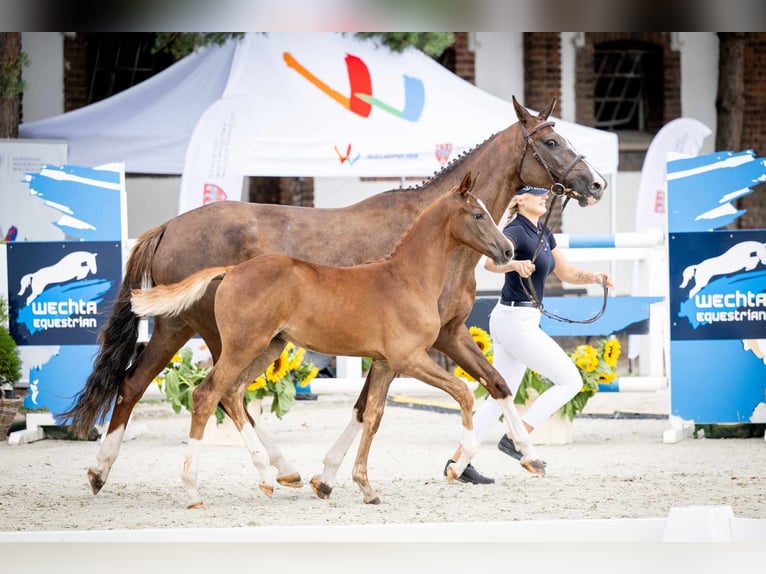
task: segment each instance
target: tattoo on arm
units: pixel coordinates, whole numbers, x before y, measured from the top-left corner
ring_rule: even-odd
[[[593,273],[580,270],[575,271],[575,282],[578,283],[585,284],[593,282]]]

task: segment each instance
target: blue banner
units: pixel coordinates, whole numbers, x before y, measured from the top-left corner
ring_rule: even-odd
[[[669,239],[669,253],[670,257],[669,280],[671,295],[671,335],[674,340],[691,339],[740,339],[757,338],[766,335],[766,230],[688,233],[672,234]]]
[[[734,206],[736,200],[753,192],[753,188],[766,179],[766,160],[756,157],[752,150],[738,153],[724,152],[668,162],[667,192],[669,289],[671,413],[684,419],[707,424],[762,422],[756,413],[766,407],[766,249],[766,229],[748,230],[719,229],[733,223],[746,212]]]
[[[96,344],[98,332],[107,319],[121,282],[121,244],[117,242],[15,242],[7,245],[10,326],[12,334],[18,345],[73,345]]]
[[[35,218],[35,225],[6,244],[10,331],[18,345],[29,384],[29,396],[24,400],[27,408],[47,408],[55,415],[69,408],[76,394],[81,391],[93,367],[93,360],[98,351],[98,334],[110,315],[122,278],[123,247],[126,239],[124,165],[114,164],[97,168],[69,165],[44,165],[39,172],[24,174],[30,195],[45,209],[46,217]],[[27,241],[31,238],[50,237],[52,229],[64,235],[65,241]]]

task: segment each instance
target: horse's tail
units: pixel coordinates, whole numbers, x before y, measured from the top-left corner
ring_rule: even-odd
[[[682,282],[679,288],[685,288],[689,284],[690,280],[694,277],[696,271],[697,265],[692,265],[685,268],[682,275]]]
[[[221,266],[204,269],[177,283],[168,285],[160,285],[147,290],[134,289],[132,293],[132,309],[135,314],[142,317],[151,316],[175,316],[186,310],[203,297],[209,284],[214,280],[221,278],[230,270],[232,266]]]
[[[140,318],[131,311],[131,289],[152,282],[151,268],[154,255],[165,231],[165,224],[143,233],[138,239],[132,250],[126,266],[124,277],[110,316],[99,335],[100,348],[94,363],[94,368],[71,409],[56,416],[63,423],[69,419],[70,431],[77,436],[84,438],[96,424],[104,421],[118,393],[120,383],[124,380],[135,353]]]
[[[30,286],[33,274],[30,273],[23,276],[20,283],[20,289],[18,293],[18,295],[22,295],[27,289]]]

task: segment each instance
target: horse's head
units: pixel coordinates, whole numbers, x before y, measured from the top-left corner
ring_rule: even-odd
[[[459,198],[459,206],[457,215],[452,224],[452,233],[456,240],[489,257],[499,264],[504,264],[511,260],[514,254],[513,245],[509,240],[498,228],[483,201],[475,196],[471,191],[476,181],[469,171],[464,177],[460,185],[453,189],[453,193]]]
[[[547,120],[557,101],[555,96],[545,110],[534,116],[513,97],[513,104],[518,118],[523,140],[523,146],[520,156],[518,174],[522,184],[550,189],[555,193],[562,193],[578,201],[581,206],[593,205],[600,200],[607,185],[605,180],[571,145],[566,139],[554,130],[555,123]]]

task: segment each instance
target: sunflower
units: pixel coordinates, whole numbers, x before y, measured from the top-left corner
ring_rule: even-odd
[[[614,372],[607,373],[600,373],[598,377],[598,384],[607,384],[613,382],[616,378],[617,374]]]
[[[273,382],[277,382],[286,376],[289,370],[289,354],[284,350],[280,355],[267,369],[265,373],[266,379]]]
[[[604,343],[603,356],[604,360],[610,367],[614,368],[617,364],[620,355],[621,349],[619,341],[616,339],[610,339]]]
[[[306,386],[318,375],[319,370],[316,366],[312,366],[305,378],[300,381],[299,384],[302,388]]]
[[[475,381],[477,380],[473,377],[467,372],[459,366],[456,366],[453,372],[456,377],[464,379],[468,381]]]
[[[288,366],[288,370],[292,371],[300,368],[303,362],[305,354],[305,349],[300,347],[296,347],[293,354]]]
[[[257,391],[266,388],[267,382],[265,375],[262,375],[257,378],[248,386],[247,391]]]
[[[578,345],[572,355],[576,365],[579,369],[588,372],[593,372],[597,368],[599,361],[596,349],[589,345]]]
[[[469,331],[474,341],[479,347],[482,353],[486,355],[491,352],[492,346],[492,340],[490,335],[486,331],[481,328],[476,326],[469,327]]]

